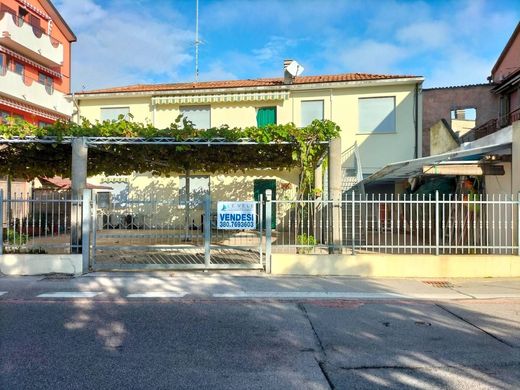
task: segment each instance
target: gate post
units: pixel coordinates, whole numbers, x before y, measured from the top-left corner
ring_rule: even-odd
[[[4,190],[0,189],[0,255],[4,254],[3,253],[3,191]]]
[[[89,271],[90,253],[90,240],[91,204],[91,190],[85,189],[83,190],[82,213],[82,239],[81,243],[82,249],[82,273],[86,273]]]
[[[203,226],[204,232],[204,240],[205,262],[205,267],[209,269],[211,258],[210,252],[211,234],[211,213],[210,215],[211,209],[211,198],[209,194],[205,197],[204,206],[204,222]]]
[[[272,229],[271,225],[272,221],[272,190],[268,189],[266,192],[266,211],[265,209],[266,216],[265,220],[266,244],[265,258],[266,262],[266,273],[271,274],[271,245]]]
[[[342,146],[340,137],[337,137],[329,142],[329,146],[328,155],[329,159],[328,166],[328,186],[329,204],[331,208],[331,219],[327,228],[331,235],[332,236],[329,243],[329,253],[342,253],[342,212],[341,208],[342,194],[342,174],[341,151]]]
[[[439,192],[440,191],[436,190],[435,195],[435,255],[438,256],[439,254],[439,240],[440,228],[440,224],[439,217],[440,219],[439,204]]]
[[[80,223],[79,208],[79,204],[83,194],[83,190],[86,188],[87,170],[88,148],[85,137],[71,139],[72,141],[71,187],[72,191],[71,206],[71,253],[80,253],[81,247],[81,233],[82,231]]]

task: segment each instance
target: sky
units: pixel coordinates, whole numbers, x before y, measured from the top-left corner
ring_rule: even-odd
[[[295,59],[305,68],[304,75],[330,74],[350,72],[425,76],[424,88],[485,83],[493,66],[520,19],[520,9],[516,0],[393,1],[386,0],[199,0],[199,81],[282,77],[284,59]],[[195,80],[195,0],[53,0],[55,5],[78,38],[72,49],[72,90],[76,91],[144,83],[190,82]]]

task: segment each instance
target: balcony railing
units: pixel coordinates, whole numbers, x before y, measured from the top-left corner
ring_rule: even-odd
[[[0,13],[0,40],[5,41],[11,40],[16,44],[20,45],[28,49],[33,53],[33,57],[36,57],[49,65],[49,61],[56,65],[60,65],[63,61],[64,54],[63,45],[60,41],[47,34],[46,31],[39,26],[30,24],[20,16],[7,10],[2,10]],[[2,36],[2,32],[8,32],[7,36]],[[8,42],[3,43],[8,46]],[[29,55],[29,53],[23,53]]]
[[[5,67],[0,65],[0,76],[4,76],[9,72],[20,77],[20,81],[28,87],[30,87],[35,82],[43,86],[44,87],[47,94],[52,95],[54,92],[54,85],[50,83],[43,83],[38,79],[35,78],[28,75],[25,71],[21,74],[18,73],[8,69]]]
[[[462,136],[461,139],[462,142],[469,142],[474,141],[496,132],[501,129],[510,125],[514,122],[520,120],[520,107],[507,114],[491,120],[479,126],[474,128]]]
[[[19,74],[8,69],[0,67],[0,85],[1,91],[19,100],[34,104],[50,110],[59,112],[66,115],[70,115],[72,111],[72,103],[68,101],[64,93],[55,90],[51,84],[43,83],[35,78],[31,77],[26,74]]]

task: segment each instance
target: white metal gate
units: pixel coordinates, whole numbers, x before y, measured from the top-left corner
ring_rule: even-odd
[[[192,204],[188,209],[176,199],[170,200],[160,200],[156,198],[123,200],[97,198],[92,201],[91,246],[91,267],[95,270],[128,269],[260,269],[264,267],[262,241],[262,202],[255,202],[257,213],[257,228],[253,230],[217,230],[216,225],[216,203],[208,197],[200,204]]]

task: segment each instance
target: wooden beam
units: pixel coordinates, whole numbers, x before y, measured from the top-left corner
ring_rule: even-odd
[[[475,164],[448,164],[444,165],[427,165],[423,166],[423,175],[434,175],[469,176],[492,175],[496,175],[501,176],[505,174],[503,165]]]

